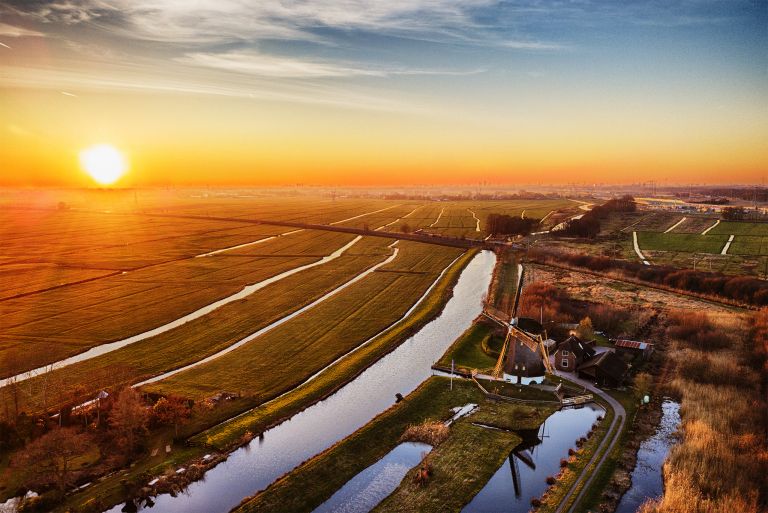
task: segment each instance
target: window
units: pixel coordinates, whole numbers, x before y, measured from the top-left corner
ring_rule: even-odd
[[[569,351],[567,350],[562,350],[562,356],[565,357],[569,356]]]
[[[569,364],[569,363],[568,359],[565,359],[565,358],[561,360],[561,366],[564,368],[568,368]]]

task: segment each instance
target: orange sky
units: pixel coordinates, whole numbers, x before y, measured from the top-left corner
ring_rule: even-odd
[[[93,185],[78,163],[78,152],[94,144],[112,144],[124,152],[131,168],[117,186],[340,184],[360,185],[583,182],[760,183],[768,170],[768,64],[764,10],[736,0],[719,11],[690,12],[673,7],[636,8],[620,23],[611,8],[624,11],[619,2],[588,13],[555,11],[521,25],[512,23],[523,15],[491,1],[483,9],[495,9],[497,24],[486,25],[479,13],[439,1],[417,8],[388,6],[352,14],[324,0],[323,9],[283,13],[280,22],[260,25],[258,21],[276,16],[269,1],[237,14],[227,24],[209,19],[211,9],[225,8],[213,2],[194,25],[168,2],[156,2],[169,25],[162,32],[129,1],[53,4],[37,12],[23,2],[11,2],[0,25],[0,185]],[[121,10],[113,20],[105,4]],[[134,17],[130,27],[122,26],[125,17]]]

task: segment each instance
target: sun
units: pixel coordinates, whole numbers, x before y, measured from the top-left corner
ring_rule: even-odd
[[[112,145],[104,144],[89,147],[81,151],[79,155],[81,164],[87,173],[98,183],[102,185],[110,185],[114,183],[123,176],[127,168],[127,163],[122,153]]]

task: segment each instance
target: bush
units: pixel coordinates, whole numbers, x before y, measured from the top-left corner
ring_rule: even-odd
[[[561,468],[566,468],[568,465],[568,460],[566,459],[561,459],[559,464]]]
[[[556,478],[550,475],[551,476],[547,476],[546,481],[547,484],[550,485],[550,486],[555,484],[556,482]]]

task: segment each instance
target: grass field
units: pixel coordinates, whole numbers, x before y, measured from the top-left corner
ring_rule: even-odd
[[[223,348],[250,333],[307,304],[381,260],[392,252],[385,246],[390,243],[387,239],[364,238],[338,259],[324,265],[307,270],[270,285],[239,301],[230,304],[172,330],[93,359],[56,370],[50,376],[53,380],[68,384],[77,383],[89,390],[97,390],[117,383],[121,380],[136,381],[196,361]],[[27,400],[33,402],[43,394],[45,381],[41,378],[29,379],[30,394]]]
[[[673,233],[649,232],[638,232],[638,241],[639,245],[642,250],[662,251],[671,251],[713,253],[719,254],[728,239],[728,236],[707,234],[708,235]]]
[[[495,366],[503,341],[502,337],[494,335],[495,328],[488,323],[475,323],[460,336],[438,362],[441,367],[450,369],[452,360],[456,369],[460,371],[469,372],[476,369],[484,373]]]
[[[79,352],[98,344],[127,337],[156,327],[194,311],[214,301],[237,292],[245,285],[252,284],[285,271],[320,259],[353,239],[354,235],[328,232],[311,232],[307,231],[272,241],[263,248],[264,255],[242,258],[226,254],[157,266],[118,276],[3,302],[0,323],[1,340],[8,341],[2,348],[7,350],[14,341],[22,341],[25,349],[26,368],[33,368]],[[8,373],[0,362],[0,374]],[[290,252],[284,257],[280,251]]]
[[[0,212],[7,222],[2,231],[9,241],[0,251],[0,276],[13,274],[14,280],[3,280],[0,290],[0,376],[44,365],[102,343],[121,339],[154,328],[238,291],[244,286],[320,259],[350,241],[353,235],[332,232],[303,231],[204,258],[192,258],[208,251],[251,242],[284,232],[285,228],[205,220],[150,217],[134,214],[68,211],[9,210]],[[383,208],[384,202],[342,201],[294,202],[277,208],[274,199],[257,214],[281,219],[338,220],[371,212],[374,207]],[[389,209],[372,215],[376,223],[390,222],[407,211],[404,206],[389,201]],[[35,243],[47,260],[36,262],[21,262],[20,255]],[[2,301],[2,296],[28,295]],[[22,352],[22,357],[8,354]],[[367,215],[353,221],[366,220]]]
[[[276,329],[223,357],[147,387],[150,390],[196,398],[204,397],[218,390],[240,391],[264,401],[292,387],[297,383],[390,325],[402,316],[435,280],[442,270],[461,253],[456,249],[401,242],[400,254],[395,260],[342,292]]]

